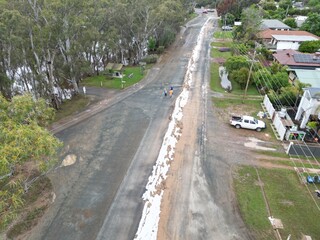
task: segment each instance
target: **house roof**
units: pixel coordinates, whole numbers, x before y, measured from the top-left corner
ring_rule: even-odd
[[[123,68],[123,64],[112,63],[108,63],[106,67],[107,70],[119,71]]]
[[[292,69],[296,74],[297,77],[300,82],[304,83],[309,84],[313,87],[318,88],[320,88],[320,70],[312,70],[296,69]]]
[[[263,39],[271,39],[272,37],[272,35],[278,35],[295,36],[310,36],[314,37],[318,39],[320,39],[320,38],[313,34],[306,31],[283,31],[277,30],[267,29],[258,33],[258,38]]]
[[[309,41],[318,40],[318,38],[311,36],[296,36],[284,35],[280,34],[282,35],[272,35],[273,38],[279,41],[291,41],[289,42],[293,41],[298,42]]]
[[[289,26],[280,21],[276,19],[263,19],[261,24],[261,28],[262,30],[267,29],[288,29],[286,30],[292,29]]]
[[[274,59],[278,61],[280,64],[290,66],[294,66],[298,67],[299,66],[304,67],[302,66],[315,67],[320,67],[319,63],[317,62],[318,61],[314,62],[313,57],[316,55],[312,54],[309,54],[301,53],[297,51],[291,49],[287,49],[285,50],[280,50],[273,54]],[[302,61],[302,59],[312,59],[312,61]]]

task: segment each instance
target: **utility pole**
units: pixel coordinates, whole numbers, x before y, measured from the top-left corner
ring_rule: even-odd
[[[255,60],[256,50],[254,50],[253,58],[251,63],[248,76],[245,89],[243,97],[243,102],[242,100],[243,104],[246,97],[247,93],[247,91],[250,79],[252,72],[253,65]]]

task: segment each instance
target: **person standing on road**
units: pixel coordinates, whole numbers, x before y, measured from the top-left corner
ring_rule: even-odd
[[[167,96],[167,91],[165,87],[163,92],[165,97]]]
[[[172,97],[173,93],[173,89],[170,89],[169,91],[170,99]]]

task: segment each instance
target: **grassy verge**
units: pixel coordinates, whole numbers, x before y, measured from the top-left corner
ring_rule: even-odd
[[[263,155],[274,157],[285,158],[289,159],[289,156],[284,152],[277,152],[269,151],[255,150],[255,152],[260,154]]]
[[[293,167],[300,167],[316,169],[320,169],[320,166],[315,164],[310,160],[310,162],[302,161],[302,159],[298,160],[289,160],[289,158],[286,162],[286,160],[279,160],[273,161],[275,160],[270,160],[266,158],[267,159],[260,159],[260,160],[265,162],[274,163],[279,165],[283,165]]]
[[[279,231],[285,240],[291,233],[291,239],[301,239],[301,233],[309,235],[316,239],[319,233],[318,219],[319,211],[316,206],[304,185],[301,185],[295,172],[281,169],[267,169],[259,168],[258,171],[260,175],[273,217],[281,219],[285,229]],[[262,194],[259,186],[257,186],[257,176],[253,167],[246,166],[238,169],[234,177],[236,193],[241,213],[245,222],[255,235],[255,239],[274,239],[272,232],[270,223],[268,222],[266,208],[262,198]]]
[[[124,75],[123,79],[119,78],[111,78],[113,77],[103,75],[90,77],[87,78],[82,81],[82,85],[95,87],[99,87],[116,89],[120,89],[128,87],[142,80],[146,71],[141,72],[141,67],[139,66],[134,66],[130,67],[125,67],[125,69],[123,73]],[[150,68],[149,64],[146,69]]]
[[[90,102],[90,98],[82,95],[78,95],[74,97],[73,96],[72,100],[67,100],[61,104],[60,109],[56,111],[56,113],[54,121],[58,121],[65,117],[66,117],[72,114],[76,113],[81,110],[85,108]]]
[[[288,155],[284,152],[276,152],[266,151],[256,150],[255,152],[260,154],[263,155],[274,157],[284,158],[288,159],[290,158],[289,155]],[[293,158],[294,161],[299,161],[299,159],[312,162],[320,161],[320,158],[314,158],[302,156],[299,156],[299,158],[297,157],[298,158]]]
[[[225,91],[226,90],[222,88],[220,83],[219,72],[219,64],[217,63],[211,63],[210,72],[211,73],[210,86],[211,90],[215,91],[216,92],[224,93]]]

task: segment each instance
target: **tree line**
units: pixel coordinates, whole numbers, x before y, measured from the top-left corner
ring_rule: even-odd
[[[54,0],[50,1],[42,0],[0,0],[0,92],[8,99],[20,92],[28,92],[37,99],[42,97],[54,107],[58,109],[63,99],[69,98],[79,92],[78,84],[84,76],[99,74],[109,61],[136,64],[147,54],[148,40],[152,37],[156,42],[156,46],[167,47],[174,39],[176,34],[190,11],[192,4],[187,0],[166,0],[162,1],[150,0]]]

